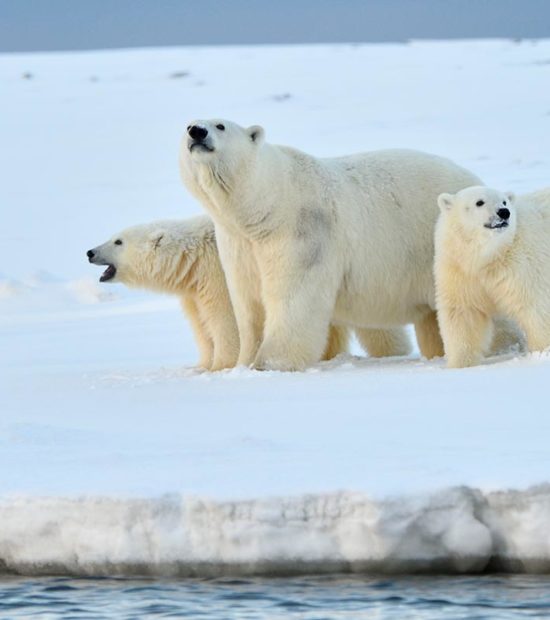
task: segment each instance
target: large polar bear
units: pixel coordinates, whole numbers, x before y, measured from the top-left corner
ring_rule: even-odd
[[[156,221],[128,228],[112,236],[110,240],[87,252],[88,260],[94,264],[108,266],[100,278],[101,282],[120,282],[131,287],[143,288],[179,296],[184,313],[190,322],[200,354],[199,366],[213,371],[236,366],[239,350],[238,331],[216,245],[214,225],[209,217],[201,216],[184,220],[170,220]],[[378,356],[388,351],[395,355],[402,354],[405,343],[391,330],[369,330],[364,339],[370,355]],[[344,327],[331,326],[322,359],[328,360],[348,350],[348,330]]]
[[[256,367],[286,370],[302,369],[320,358],[330,322],[358,328],[393,328],[413,322],[422,354],[431,357],[444,354],[436,318],[433,276],[433,232],[438,212],[437,197],[441,192],[453,192],[480,182],[476,176],[447,159],[411,150],[384,150],[344,157],[320,159],[292,148],[265,143],[263,129],[258,126],[244,128],[225,120],[203,120],[190,123],[181,150],[181,175],[187,187],[198,198],[214,220],[219,251],[226,275],[241,338],[239,363]]]
[[[440,324],[449,367],[465,367],[478,364],[486,351],[492,330],[492,318],[496,315],[506,316],[516,321],[526,334],[528,350],[541,350],[550,346],[550,188],[515,198],[512,193],[505,194],[489,188],[473,186],[454,194],[444,193],[437,199],[442,213],[436,226],[435,243],[436,248],[435,261],[436,293]]]

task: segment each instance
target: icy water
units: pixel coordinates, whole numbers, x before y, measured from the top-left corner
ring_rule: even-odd
[[[0,580],[0,618],[87,619],[114,618],[118,620],[147,618],[258,619],[295,618],[314,620],[375,618],[380,619],[448,619],[505,620],[513,618],[550,618],[550,576],[492,576],[470,577],[415,577],[379,578],[348,576],[286,578],[158,580],[42,578],[4,578]]]

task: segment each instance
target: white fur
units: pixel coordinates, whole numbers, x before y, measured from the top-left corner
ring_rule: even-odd
[[[475,185],[454,195],[444,194],[439,197],[441,212],[435,235],[435,273],[439,319],[449,367],[465,367],[477,364],[481,361],[491,335],[491,319],[499,314],[516,321],[526,334],[528,350],[541,350],[550,346],[550,188],[518,197]],[[502,207],[510,211],[507,227],[494,228],[503,221],[496,213]]]
[[[433,231],[437,215],[437,196],[444,191],[455,191],[479,181],[475,176],[447,159],[409,150],[389,150],[321,160],[292,148],[265,143],[263,130],[256,126],[246,129],[223,119],[193,122],[209,131],[204,147],[190,148],[194,141],[186,135],[181,150],[181,174],[186,185],[201,202],[215,222],[218,245],[235,311],[241,340],[240,364],[287,370],[302,369],[320,358],[330,322],[357,328],[393,328],[414,322],[422,353],[429,357],[444,353],[436,321],[433,275]],[[222,122],[224,131],[215,127]]]

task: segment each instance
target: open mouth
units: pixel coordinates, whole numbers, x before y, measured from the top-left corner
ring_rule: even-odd
[[[190,143],[189,148],[190,152],[192,152],[196,149],[202,150],[203,151],[210,152],[214,151],[214,149],[203,142],[199,141],[192,141],[194,142]]]
[[[116,274],[116,266],[109,264],[99,279],[100,282],[105,282],[112,279]]]
[[[500,229],[508,227],[508,221],[504,220],[502,220],[498,222],[485,224],[484,227],[488,228],[489,229]]]

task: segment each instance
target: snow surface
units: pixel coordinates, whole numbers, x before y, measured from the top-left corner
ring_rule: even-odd
[[[215,573],[229,566],[247,572],[300,569],[427,569],[477,570],[496,562],[517,570],[548,570],[550,493],[542,483],[550,481],[549,354],[507,355],[470,370],[445,370],[441,360],[426,362],[417,357],[377,360],[350,355],[302,373],[254,372],[244,368],[209,375],[192,370],[198,354],[175,299],[98,283],[100,270],[86,263],[84,252],[128,225],[159,218],[186,217],[201,209],[181,185],[176,164],[180,137],[189,118],[220,116],[245,124],[263,124],[272,142],[287,143],[322,156],[388,147],[412,147],[448,156],[479,174],[489,185],[524,193],[550,184],[550,41],[471,41],[398,44],[166,49],[60,54],[0,55],[0,138],[0,432],[0,567],[21,572],[146,572]]]

